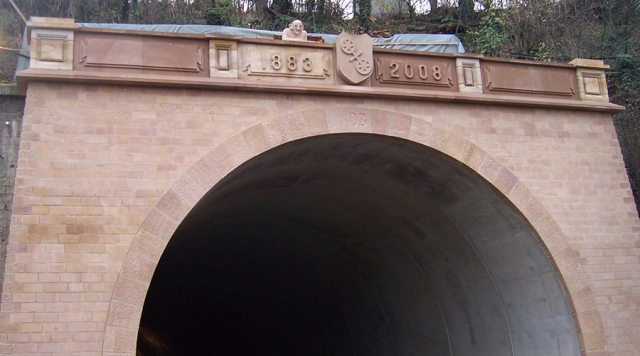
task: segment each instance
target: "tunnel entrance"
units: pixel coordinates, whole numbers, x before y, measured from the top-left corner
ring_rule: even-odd
[[[144,306],[138,337],[138,355],[564,355],[580,355],[576,330],[559,282],[532,229],[503,197],[476,173],[435,150],[402,139],[366,134],[339,134],[314,137],[287,143],[253,158],[230,173],[199,202],[180,225],[164,251],[151,282]]]

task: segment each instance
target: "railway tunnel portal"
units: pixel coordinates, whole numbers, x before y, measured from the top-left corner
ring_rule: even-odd
[[[640,224],[610,115],[622,108],[609,102],[603,62],[579,59],[561,64],[489,58],[472,54],[441,54],[374,48],[369,37],[341,34],[334,44],[197,33],[179,34],[80,26],[68,20],[33,18],[27,27],[31,50],[30,68],[18,73],[18,89],[27,95],[17,171],[0,316],[0,353],[122,356],[186,354],[435,355],[545,355],[624,356],[640,352],[637,324]]]

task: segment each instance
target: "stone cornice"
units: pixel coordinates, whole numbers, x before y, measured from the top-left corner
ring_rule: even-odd
[[[272,93],[305,94],[396,99],[493,105],[533,107],[608,112],[612,113],[622,111],[624,107],[611,103],[569,100],[522,97],[515,97],[503,95],[489,95],[470,93],[427,91],[411,91],[390,88],[386,89],[358,86],[308,85],[302,86],[294,84],[280,83],[256,83],[233,79],[225,79],[169,77],[153,75],[115,75],[108,73],[67,72],[32,69],[28,69],[20,72],[17,77],[18,88],[24,93],[29,81],[92,84],[124,85],[181,88],[187,88],[250,92],[255,91],[260,91]]]
[[[607,67],[600,61],[578,59],[568,64],[560,64],[486,57],[473,54],[445,54],[374,48],[368,36],[340,35],[336,44],[249,38],[236,36],[203,34],[180,34],[79,27],[71,21],[60,19],[36,18],[28,24],[31,44],[31,58],[30,69],[17,73],[18,91],[25,94],[29,81],[48,81],[210,89],[381,98],[567,109],[612,112],[622,111],[623,107],[609,103],[605,74]]]

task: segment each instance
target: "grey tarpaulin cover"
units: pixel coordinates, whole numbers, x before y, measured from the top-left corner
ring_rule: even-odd
[[[282,35],[281,31],[271,31],[211,25],[174,25],[164,24],[160,25],[124,24],[79,23],[79,27],[87,27],[120,30],[129,30],[174,33],[201,34],[211,34],[230,35],[257,38],[271,38],[275,35]],[[373,38],[375,47],[428,52],[447,53],[464,53],[465,50],[460,40],[454,35],[426,34],[398,34],[388,38]],[[29,60],[21,56],[19,59],[16,72],[29,67]],[[328,43],[334,43],[338,35],[324,34],[309,34],[315,36],[320,36]],[[28,56],[29,48],[27,41],[23,41],[22,52]]]
[[[258,38],[273,38],[273,35],[282,35],[281,31],[270,31],[211,25],[152,25],[130,24],[109,24],[79,23],[79,27],[93,27],[123,30],[131,30],[176,33],[205,34],[212,34],[231,35]],[[377,43],[376,47],[381,47],[397,49],[429,52],[448,53],[465,53],[463,45],[455,35],[423,34],[399,34],[388,38],[373,38],[374,43]],[[334,43],[337,35],[323,34],[310,34],[310,35],[323,37],[326,43]]]

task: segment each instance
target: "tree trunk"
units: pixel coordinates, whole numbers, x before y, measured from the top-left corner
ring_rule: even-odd
[[[459,4],[458,11],[459,17],[463,24],[464,23],[468,23],[472,18],[474,10],[474,1],[472,0],[459,0]]]
[[[256,0],[255,3],[255,10],[259,17],[266,18],[268,14],[268,1],[266,0]]]
[[[438,0],[429,0],[430,8],[430,12],[435,12],[437,10],[438,6]]]
[[[370,28],[370,24],[371,20],[370,20],[372,8],[371,0],[354,0],[357,5],[357,15],[358,23],[360,28],[363,33],[368,33]]]
[[[122,22],[125,23],[129,23],[129,15],[130,9],[129,4],[129,0],[122,0]]]

